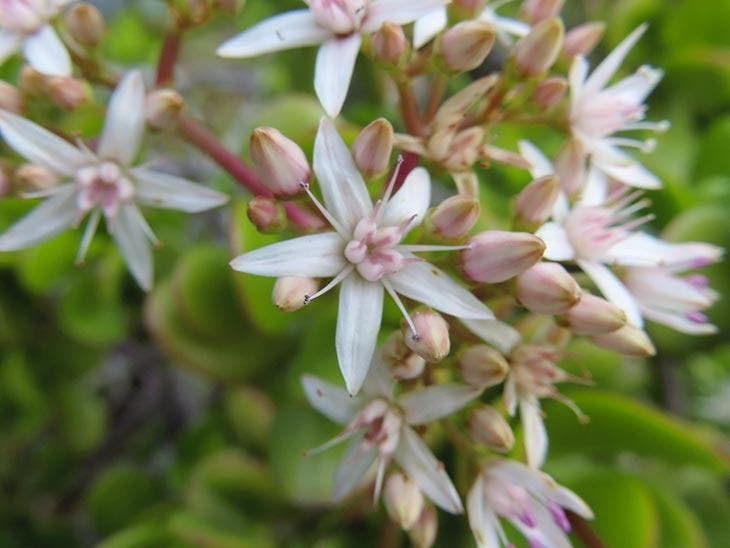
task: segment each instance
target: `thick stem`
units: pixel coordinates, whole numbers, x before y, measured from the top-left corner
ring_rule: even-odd
[[[175,66],[177,62],[179,54],[181,39],[180,32],[176,29],[171,29],[166,35],[159,56],[156,72],[155,84],[158,88],[170,85],[174,79],[174,74]]]
[[[288,219],[298,227],[305,230],[318,230],[326,227],[327,223],[320,217],[308,211],[304,208],[293,202],[284,202],[283,206]]]
[[[605,548],[607,547],[585,520],[576,514],[568,511],[566,514],[575,534],[587,548]]]
[[[421,118],[416,98],[409,80],[397,82],[401,111],[404,123],[408,132],[415,136],[424,136],[426,133],[426,128]]]

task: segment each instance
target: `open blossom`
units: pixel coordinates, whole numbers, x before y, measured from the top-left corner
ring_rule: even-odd
[[[230,262],[233,268],[241,272],[266,276],[333,277],[332,281],[308,298],[308,302],[341,283],[336,339],[337,356],[349,393],[356,394],[364,381],[375,347],[381,321],[384,291],[392,297],[403,313],[413,332],[417,333],[398,294],[423,303],[437,310],[460,318],[490,319],[494,316],[477,298],[442,271],[415,256],[413,252],[455,249],[451,246],[406,245],[401,242],[411,229],[422,222],[430,202],[430,177],[424,169],[418,168],[411,172],[398,192],[393,194],[394,176],[380,201],[373,205],[362,177],[356,167],[351,154],[330,120],[322,118],[314,145],[314,167],[324,199],[324,206],[307,190],[334,230],[284,241],[242,255]]]
[[[0,0],[0,64],[17,51],[22,50],[24,57],[33,68],[41,73],[56,76],[69,76],[72,70],[69,54],[50,22],[70,0]]]
[[[32,163],[42,166],[65,182],[30,196],[44,196],[46,200],[0,236],[0,251],[11,251],[26,248],[43,241],[72,226],[77,226],[89,215],[77,259],[82,261],[103,215],[110,233],[115,240],[131,272],[141,287],[150,289],[153,278],[153,266],[149,240],[156,240],[137,205],[197,212],[218,206],[228,201],[225,195],[178,177],[162,173],[145,166],[133,167],[132,162],[140,146],[145,124],[145,91],[141,74],[134,70],[124,77],[110,99],[105,125],[96,151],[92,152],[81,143],[76,147],[34,123],[5,111],[0,111],[0,133],[7,144]]]
[[[386,22],[397,24],[407,24],[445,4],[448,0],[307,0],[308,9],[290,11],[262,21],[221,45],[217,53],[223,57],[246,58],[281,50],[320,44],[315,67],[314,88],[326,112],[333,117],[339,114],[348,91],[356,60],[363,38],[376,32]]]
[[[556,548],[569,548],[571,544],[567,536],[571,528],[565,510],[573,512],[586,519],[592,519],[593,513],[585,502],[573,492],[557,483],[545,473],[532,469],[517,461],[501,459],[488,462],[482,469],[468,495],[467,508],[469,523],[479,548],[499,548],[503,546],[512,546],[499,520],[506,519],[526,538],[531,547]]]

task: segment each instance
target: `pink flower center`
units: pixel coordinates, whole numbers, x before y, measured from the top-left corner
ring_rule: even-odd
[[[362,409],[349,425],[347,430],[366,430],[362,443],[362,449],[367,450],[378,446],[379,453],[386,457],[392,455],[396,450],[400,437],[400,432],[403,422],[400,413],[386,401],[381,399],[375,399]]]
[[[99,206],[108,218],[115,216],[120,206],[130,202],[134,195],[134,187],[131,181],[127,178],[116,164],[111,162],[103,162],[103,163],[87,166],[78,170],[75,177],[78,190],[78,207],[84,214]]]
[[[384,276],[398,272],[405,264],[407,260],[395,247],[402,239],[410,223],[399,226],[378,227],[375,221],[368,217],[358,223],[353,233],[353,238],[345,247],[345,258],[354,265],[362,277],[371,282],[378,281]]]
[[[524,488],[504,480],[495,476],[489,475],[486,480],[484,488],[485,496],[487,504],[499,515],[506,517],[507,519],[519,521],[527,527],[532,528],[536,526],[536,519],[533,507],[534,502],[532,498]]]
[[[646,108],[643,104],[638,104],[625,97],[609,92],[603,92],[579,102],[573,109],[572,117],[574,126],[584,135],[591,138],[601,138],[610,135],[643,118]]]
[[[366,14],[369,0],[309,0],[309,6],[315,20],[318,24],[330,30],[334,33],[340,35],[344,35],[352,33],[359,29]]]

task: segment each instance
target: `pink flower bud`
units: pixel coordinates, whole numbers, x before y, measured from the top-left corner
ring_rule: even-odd
[[[432,232],[442,238],[449,239],[459,239],[467,235],[478,219],[480,211],[480,204],[474,197],[459,195],[454,195],[441,202],[433,211],[429,216],[428,224]]]
[[[502,414],[493,407],[488,405],[482,405],[472,412],[468,420],[468,430],[471,437],[477,442],[499,452],[506,452],[510,450],[514,444],[514,435],[510,426]]]
[[[625,325],[625,326],[613,332],[591,336],[590,340],[601,347],[618,352],[624,355],[634,357],[649,357],[656,354],[656,349],[646,333],[642,330],[632,325]]]
[[[24,104],[23,97],[20,91],[14,86],[3,81],[0,81],[0,109],[16,113],[20,113],[22,111]]]
[[[540,107],[544,109],[548,109],[559,103],[564,97],[568,88],[568,84],[565,78],[561,77],[551,77],[540,82],[533,93],[532,98],[535,103]]]
[[[78,45],[92,48],[97,46],[102,40],[106,30],[105,21],[100,11],[93,5],[85,2],[81,2],[72,6],[66,13],[65,18],[65,24],[69,34]]]
[[[177,91],[169,89],[158,89],[149,93],[146,100],[146,120],[150,127],[157,129],[169,129],[175,125],[184,106],[184,99]]]
[[[464,18],[469,18],[474,16],[483,10],[487,3],[487,0],[452,0],[451,6]]]
[[[572,196],[581,191],[585,176],[585,155],[583,148],[578,139],[571,138],[566,142],[558,153],[555,160],[555,172],[559,179],[561,187],[566,194]]]
[[[565,0],[525,0],[522,5],[520,11],[520,15],[532,25],[534,25],[546,19],[556,17],[562,8]]]
[[[552,17],[541,22],[534,27],[531,32],[519,40],[513,49],[513,58],[518,70],[522,75],[530,77],[543,74],[551,67],[556,60],[562,48],[564,29],[562,21]]]
[[[403,59],[409,48],[409,43],[401,26],[390,22],[385,22],[380,29],[371,36],[371,44],[374,56],[377,61],[393,64],[396,64]]]
[[[387,170],[393,148],[394,132],[392,125],[385,118],[379,118],[366,126],[357,136],[352,146],[352,152],[356,165],[367,179],[383,173]]]
[[[502,282],[522,272],[536,263],[541,259],[545,251],[545,243],[539,238],[529,233],[499,231],[485,231],[473,237],[470,241],[470,247],[462,253],[463,261],[463,271],[469,279],[477,282],[494,283]]]
[[[254,198],[249,202],[247,210],[247,215],[249,219],[257,228],[261,232],[274,232],[282,229],[286,224],[286,220],[282,209],[278,203],[273,199],[259,196]]]
[[[454,72],[463,72],[475,69],[480,66],[490,52],[494,43],[496,34],[494,27],[485,21],[473,20],[458,23],[444,32],[440,37],[438,44],[438,51],[447,69]]]
[[[403,323],[402,329],[405,343],[411,350],[428,362],[438,362],[447,356],[450,350],[449,328],[448,324],[441,315],[429,310],[417,312],[410,317],[416,330],[415,336],[407,324]]]
[[[591,52],[603,36],[605,29],[605,24],[601,22],[587,22],[575,27],[566,33],[563,48],[564,53],[566,57],[571,58],[577,55],[586,55]]]
[[[581,299],[581,291],[579,286],[572,276],[559,263],[540,262],[519,275],[516,282],[516,295],[521,304],[532,312],[540,314],[561,314],[566,312]]]
[[[410,540],[415,548],[431,548],[434,544],[436,539],[438,528],[438,519],[436,511],[432,505],[426,503],[417,522],[408,532]]]
[[[13,189],[11,175],[8,169],[0,163],[0,196],[5,196],[11,193]]]
[[[391,473],[385,483],[384,490],[384,498],[386,509],[391,520],[398,525],[404,530],[408,531],[416,524],[423,510],[424,504],[424,500],[423,495],[415,482],[410,478],[399,472]]]
[[[48,189],[58,185],[59,181],[58,176],[47,168],[37,164],[26,163],[21,165],[15,169],[13,176],[14,180],[21,188],[27,191],[35,191]]]
[[[19,87],[26,93],[34,95],[41,95],[46,93],[46,77],[28,65],[24,65],[20,71],[19,82]]]
[[[447,128],[432,135],[428,143],[428,149],[433,160],[439,163],[446,169],[452,172],[463,172],[469,170],[479,157],[483,144],[485,133],[483,127],[470,127],[455,134],[451,128]]]
[[[276,280],[272,293],[272,301],[276,307],[283,311],[289,312],[298,310],[305,305],[305,297],[313,294],[318,290],[319,284],[315,279],[306,277],[281,277]]]
[[[515,203],[515,215],[517,220],[521,223],[532,226],[537,226],[543,223],[550,217],[555,203],[560,194],[560,184],[558,179],[553,175],[547,175],[534,180],[520,192]]]
[[[276,194],[289,196],[299,194],[302,190],[302,185],[309,181],[311,174],[310,167],[302,150],[295,142],[289,139],[276,129],[269,127],[259,127],[253,131],[250,141],[250,153],[256,173],[263,184]]]
[[[46,91],[50,100],[60,107],[67,110],[73,110],[91,100],[92,92],[90,85],[85,81],[77,78],[62,76],[53,76],[46,79]]]
[[[616,305],[584,291],[578,303],[568,310],[565,315],[565,319],[574,333],[581,335],[597,335],[612,332],[626,325],[627,320],[625,312]]]
[[[423,372],[427,363],[423,358],[412,351],[405,343],[404,336],[401,331],[394,331],[381,348],[382,356],[384,363],[394,378],[401,380],[411,380],[419,377]]]
[[[506,377],[509,371],[509,364],[503,355],[495,349],[485,345],[476,345],[466,348],[460,355],[458,361],[459,371],[466,382],[471,385],[479,387],[488,387],[496,385],[502,382]]]

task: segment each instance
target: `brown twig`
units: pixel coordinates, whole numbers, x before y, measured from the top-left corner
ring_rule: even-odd
[[[155,85],[159,87],[170,85],[174,79],[174,71],[178,59],[181,41],[181,35],[177,28],[168,32],[165,37],[163,42],[158,61],[156,72]]]
[[[572,512],[568,511],[566,514],[575,534],[587,548],[606,548],[606,544],[600,539],[596,533],[584,519]]]

